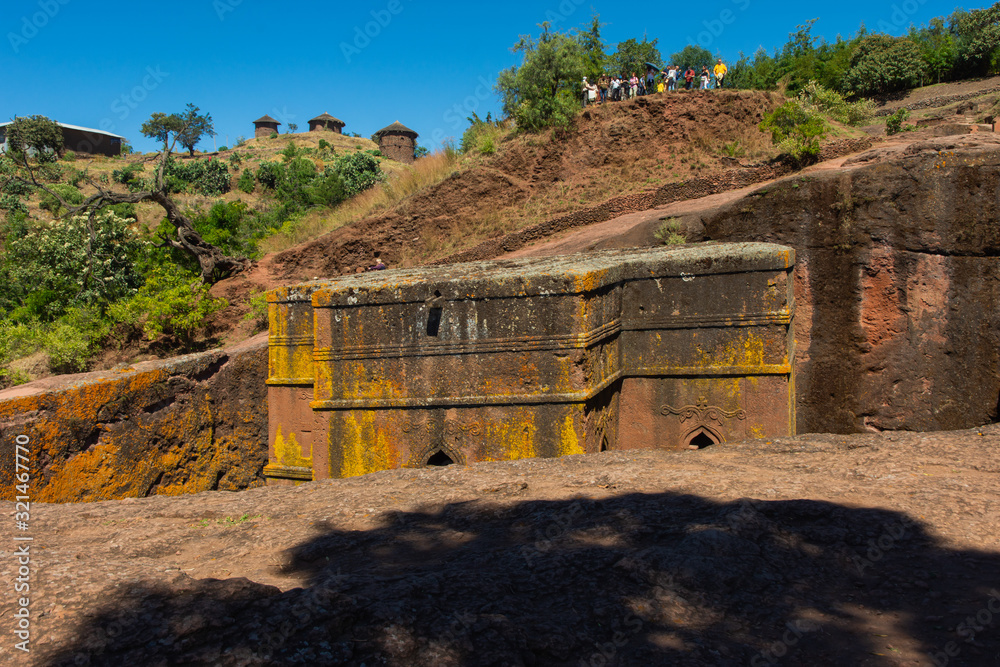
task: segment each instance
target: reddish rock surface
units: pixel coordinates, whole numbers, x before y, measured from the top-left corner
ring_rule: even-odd
[[[32,654],[15,654],[10,632],[0,648],[0,663],[37,665],[316,664],[383,665],[840,665],[924,667],[937,664],[986,666],[1000,662],[1000,531],[997,527],[1000,429],[995,426],[962,432],[820,435],[723,445],[692,452],[623,452],[387,472],[302,485],[85,504],[31,505],[31,582]],[[4,581],[13,581],[16,567],[9,541],[0,568]],[[0,597],[0,617],[9,628],[15,609],[10,595]]]
[[[263,484],[262,470],[267,461],[267,405],[266,401],[267,343],[266,334],[230,348],[159,361],[144,362],[118,370],[44,379],[0,392],[0,490],[4,499],[14,499],[15,442],[29,442],[33,500],[56,502],[90,501],[161,494],[172,495],[217,489],[236,490]]]
[[[798,302],[811,301],[811,314],[797,320],[799,432],[842,432],[890,429],[932,430],[968,427],[996,420],[1000,387],[1000,288],[996,259],[1000,246],[1000,136],[988,134],[917,141],[884,161],[882,148],[847,161],[843,170],[821,170],[775,182],[702,217],[703,237],[715,240],[764,240],[790,245],[798,251]]]
[[[978,133],[930,139],[926,132],[884,144],[846,159],[832,160],[774,182],[689,201],[669,204],[567,233],[510,255],[529,256],[658,243],[653,235],[666,218],[675,218],[691,241],[767,241],[790,245],[797,250],[796,329],[799,432],[843,432],[890,429],[930,430],[968,427],[997,420],[1000,391],[1000,298],[996,259],[1000,245],[1000,135]]]

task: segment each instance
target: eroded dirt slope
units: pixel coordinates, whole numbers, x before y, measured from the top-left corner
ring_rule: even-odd
[[[571,131],[537,136],[523,136],[503,143],[495,155],[433,187],[415,194],[393,210],[337,230],[311,242],[264,258],[253,272],[222,282],[215,291],[232,299],[249,290],[354,272],[370,264],[377,249],[392,267],[444,257],[468,246],[469,236],[475,231],[481,239],[496,236],[517,228],[586,209],[611,199],[625,197],[621,211],[648,209],[647,199],[628,200],[630,196],[693,180],[712,179],[741,165],[737,158],[719,157],[723,143],[743,141],[735,150],[757,150],[770,144],[756,126],[765,114],[781,102],[776,94],[753,91],[705,91],[684,94],[654,95],[584,111]],[[687,193],[678,185],[677,199],[695,195],[697,185]]]

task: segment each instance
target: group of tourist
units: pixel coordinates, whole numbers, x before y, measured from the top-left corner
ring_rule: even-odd
[[[675,91],[680,84],[687,90],[698,89],[722,88],[728,69],[720,58],[712,71],[704,66],[699,74],[691,66],[682,72],[682,68],[676,65],[658,70],[649,66],[642,78],[633,73],[628,77],[602,75],[597,82],[591,82],[584,76],[582,84],[583,107],[590,104],[624,100],[656,92]]]

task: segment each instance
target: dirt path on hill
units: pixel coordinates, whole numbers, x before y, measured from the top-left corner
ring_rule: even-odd
[[[31,508],[31,655],[15,654],[10,636],[0,647],[0,663],[41,665],[428,665],[664,665],[907,666],[1000,664],[1000,425],[958,432],[815,435],[721,445],[690,452],[633,451],[382,472],[361,477],[245,491]],[[17,565],[9,542],[0,569],[6,581],[14,582]],[[16,608],[11,594],[0,598],[0,617],[11,628]],[[3,504],[11,525],[15,506]]]

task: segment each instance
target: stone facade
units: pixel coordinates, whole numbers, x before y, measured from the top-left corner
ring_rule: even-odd
[[[274,290],[268,296],[270,315],[269,368],[269,481],[284,483],[356,475],[392,468],[595,452],[607,449],[683,449],[754,437],[774,437],[795,434],[794,384],[792,373],[792,249],[780,246],[752,243],[668,250],[617,251],[543,259],[471,263],[441,267],[369,273]]]

